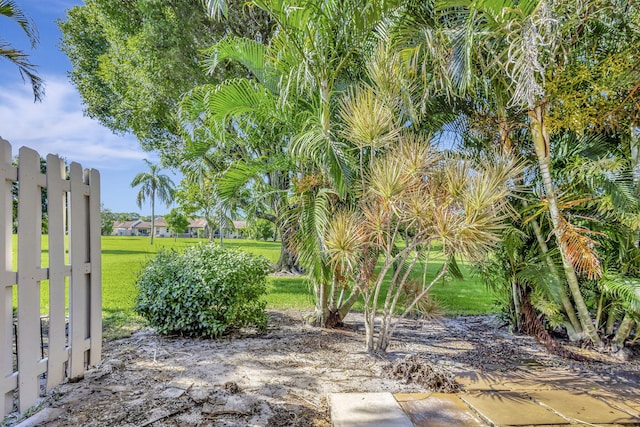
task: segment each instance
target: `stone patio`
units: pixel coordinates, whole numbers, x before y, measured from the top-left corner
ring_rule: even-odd
[[[550,369],[542,370],[482,373],[482,374],[459,373],[456,377],[457,382],[463,386],[464,391],[457,394],[429,393],[396,394],[386,393],[335,393],[328,397],[334,427],[399,427],[404,426],[427,427],[484,426],[551,426],[574,425],[621,426],[640,425],[640,392],[637,388],[603,385],[567,371]]]

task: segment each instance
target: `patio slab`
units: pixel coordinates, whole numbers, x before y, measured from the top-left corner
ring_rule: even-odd
[[[455,381],[468,391],[508,391],[511,389],[504,382],[504,376],[501,374],[466,372],[462,373],[457,373],[455,376]]]
[[[559,425],[565,425],[570,424],[568,420],[534,402],[521,392],[503,391],[498,392],[494,391],[476,391],[458,395],[458,396],[483,417],[494,425],[499,426]]]
[[[635,424],[640,423],[640,418],[634,416],[618,409],[611,403],[598,399],[582,391],[554,390],[548,391],[537,391],[527,392],[526,394],[538,402],[579,423],[602,424]]]
[[[329,395],[329,404],[332,421],[334,427],[413,427],[412,423],[399,404],[391,393],[333,393]]]
[[[588,394],[602,400],[608,404],[624,411],[635,417],[640,418],[640,396],[635,396],[631,394],[624,394],[609,390],[590,390]]]
[[[413,395],[394,395],[413,423],[414,427],[480,427],[485,425],[469,408],[466,404],[455,395],[442,393],[424,393]]]

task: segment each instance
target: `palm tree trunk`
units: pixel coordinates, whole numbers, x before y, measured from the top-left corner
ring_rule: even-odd
[[[151,205],[152,209],[151,222],[151,229],[150,244],[153,245],[153,241],[155,233],[155,188],[152,188],[151,197]]]
[[[561,277],[553,261],[549,255],[549,250],[545,240],[542,235],[540,227],[536,220],[532,220],[531,223],[534,233],[545,258],[548,267],[552,275],[558,279],[561,283]],[[582,327],[575,313],[575,310],[563,286],[560,290],[560,299],[572,327],[576,334],[582,334]]]
[[[619,348],[617,349],[624,347],[624,342],[627,338],[631,332],[634,323],[631,317],[627,314],[626,314],[619,326],[616,334],[612,341],[612,346]]]
[[[360,296],[361,294],[357,289],[353,289],[350,294],[346,301],[342,302],[338,308],[338,313],[340,320],[344,319]]]
[[[549,213],[554,230],[566,277],[578,314],[583,330],[594,344],[600,346],[602,342],[592,322],[589,311],[580,290],[578,279],[574,268],[567,256],[568,249],[563,237],[564,232],[561,226],[560,213],[558,208],[555,188],[550,173],[550,167],[549,140],[543,119],[545,114],[543,105],[538,105],[528,112],[534,147],[547,199]]]

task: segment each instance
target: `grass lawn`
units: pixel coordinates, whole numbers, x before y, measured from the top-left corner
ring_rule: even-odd
[[[133,312],[134,299],[136,294],[134,282],[137,273],[145,262],[163,248],[179,250],[202,241],[201,239],[184,239],[156,238],[151,246],[147,237],[103,236],[102,242],[103,302],[103,312],[106,329],[119,336],[117,331],[139,321]],[[479,314],[492,312],[494,297],[479,279],[472,276],[469,269],[464,264],[461,268],[465,276],[465,280],[435,285],[432,293],[440,302],[448,314]],[[268,284],[267,307],[273,309],[283,309],[292,308],[302,310],[310,310],[313,306],[313,302],[307,281],[303,278],[271,277]],[[225,246],[239,248],[255,254],[264,256],[274,263],[279,255],[281,245],[277,242],[268,242],[244,240],[225,240]],[[48,310],[48,287],[45,281],[42,286],[41,303],[43,312]],[[48,254],[44,249],[43,254],[42,265],[47,266]],[[432,274],[438,266],[434,263],[429,270]],[[47,247],[46,236],[43,236],[43,248]],[[356,310],[363,308],[361,304],[355,306]]]

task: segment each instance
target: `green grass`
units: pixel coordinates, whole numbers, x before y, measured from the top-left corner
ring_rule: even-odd
[[[139,323],[140,319],[133,312],[134,301],[136,293],[135,278],[142,265],[162,249],[182,250],[186,247],[204,241],[200,239],[181,239],[157,238],[151,246],[147,237],[103,236],[102,242],[103,314],[105,326],[111,337],[126,334],[131,326]],[[489,313],[495,310],[493,303],[495,298],[478,278],[473,276],[468,266],[462,265],[461,269],[465,275],[465,281],[452,280],[444,284],[436,284],[431,293],[438,299],[448,314],[478,314]],[[267,305],[268,309],[287,309],[310,310],[314,307],[307,280],[302,277],[271,277],[268,284]],[[278,260],[281,245],[277,242],[268,242],[244,240],[225,240],[225,246],[242,249],[257,255],[261,255],[273,262]],[[43,313],[48,311],[48,284],[44,281],[41,290],[41,308]],[[428,270],[428,276],[433,277],[439,267],[437,257]],[[48,252],[43,250],[42,265],[46,266],[48,262]],[[42,247],[47,248],[47,237],[43,235]],[[360,302],[353,308],[363,310]],[[17,299],[14,291],[14,304]]]

